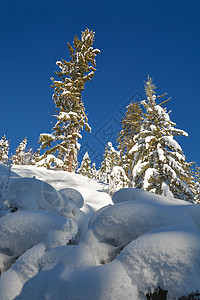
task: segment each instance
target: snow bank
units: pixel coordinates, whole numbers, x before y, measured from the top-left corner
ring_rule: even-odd
[[[182,211],[178,211],[174,208],[169,206],[166,209],[166,206],[151,202],[146,202],[131,201],[120,203],[100,209],[94,216],[90,221],[89,227],[100,242],[108,243],[114,246],[118,246],[123,247],[129,243],[143,234],[155,228],[171,225],[183,225],[194,226],[194,224],[188,215]]]
[[[145,299],[145,295],[159,286],[163,289],[168,291],[168,299],[179,299],[182,295],[187,295],[198,290],[200,286],[200,258],[199,254],[200,250],[200,232],[197,230],[192,230],[178,226],[154,230],[140,237],[128,245],[120,254],[116,259],[121,262],[132,281],[138,287],[138,291]]]
[[[102,189],[102,185],[82,176],[60,171],[49,171],[42,168],[15,166],[14,171],[27,178],[11,178],[8,193],[8,200],[10,205],[17,206],[23,210],[15,213],[8,213],[0,218],[0,267],[3,272],[0,281],[0,297],[4,300],[80,299],[114,300],[121,299],[145,300],[147,293],[152,292],[159,286],[164,289],[168,290],[168,300],[174,300],[200,289],[200,260],[199,256],[200,248],[200,206],[176,199],[157,195],[138,189],[124,189],[117,192],[112,196],[114,202]],[[72,195],[68,193],[73,188]],[[88,215],[91,218],[88,225]],[[32,178],[35,175],[38,179]]]
[[[28,210],[6,215],[0,218],[0,252],[10,256],[15,255],[19,256],[26,251],[35,245],[47,238],[50,230],[61,230],[66,223],[66,218],[62,216],[45,211],[36,210],[32,211]]]
[[[133,188],[125,188],[115,192],[112,196],[112,200],[114,204],[121,203],[119,202],[134,201],[144,201],[157,203],[165,205],[191,205],[191,204],[185,201],[178,199],[167,197],[149,192],[141,189]]]
[[[45,182],[34,178],[20,178],[10,182],[6,196],[9,206],[13,207],[17,207],[19,209],[44,209],[49,211],[58,212],[59,208],[63,208],[67,205],[63,198],[61,194],[56,191],[52,186]]]
[[[21,294],[15,300],[28,300],[35,299],[39,300],[48,299],[67,299],[71,300],[78,299],[86,300],[91,299],[104,300],[110,299],[117,300],[138,299],[134,296],[137,295],[136,288],[132,286],[131,281],[120,262],[115,262],[110,265],[94,267],[96,266],[81,267],[71,272],[68,268],[64,268],[63,264],[59,264],[52,270],[47,270],[40,273],[25,284]]]

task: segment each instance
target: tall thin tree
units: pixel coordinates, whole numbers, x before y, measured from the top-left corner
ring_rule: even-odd
[[[63,161],[63,169],[70,172],[75,171],[77,164],[77,156],[80,145],[77,140],[82,137],[80,133],[84,126],[86,131],[91,131],[88,120],[82,100],[82,93],[85,88],[85,84],[92,79],[96,70],[96,64],[95,57],[100,51],[97,49],[93,49],[94,37],[95,33],[87,28],[81,35],[81,40],[75,35],[72,47],[68,42],[68,47],[71,60],[67,61],[63,59],[57,62],[57,64],[61,70],[55,74],[61,79],[59,80],[51,79],[53,83],[52,86],[54,89],[53,99],[58,113],[54,116],[58,119],[52,130],[52,134],[41,134],[39,140],[43,149],[50,148],[46,150],[45,155],[52,154],[56,154],[58,158]]]

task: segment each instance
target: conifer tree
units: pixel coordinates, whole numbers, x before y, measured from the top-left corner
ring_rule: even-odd
[[[130,181],[128,177],[127,177],[123,168],[124,167],[118,166],[114,166],[110,175],[109,186],[109,192],[111,195],[113,194],[120,189],[126,188],[130,187]]]
[[[97,173],[96,164],[94,163],[92,163],[92,169],[91,167],[92,173],[92,178],[95,179],[96,179],[97,175]]]
[[[81,35],[81,40],[75,35],[73,44],[73,48],[68,42],[68,47],[71,59],[70,61],[63,60],[56,62],[61,71],[55,73],[61,79],[59,80],[51,79],[53,83],[52,86],[54,89],[53,99],[58,113],[54,116],[58,119],[52,130],[52,134],[40,134],[39,143],[41,143],[42,149],[50,148],[46,150],[44,155],[53,154],[57,155],[57,157],[63,161],[63,169],[74,173],[77,165],[77,156],[80,145],[77,140],[82,137],[80,133],[84,126],[86,131],[91,131],[88,120],[82,100],[82,93],[85,87],[86,82],[91,80],[94,75],[96,64],[95,57],[100,51],[97,49],[93,49],[94,35],[95,33],[87,28]]]
[[[12,161],[14,165],[28,165],[32,164],[33,150],[31,149],[27,150],[27,138],[24,138],[22,142],[21,142],[17,148],[15,153],[12,157]]]
[[[82,160],[80,168],[77,170],[77,174],[78,173],[89,178],[93,178],[93,174],[91,166],[91,162],[88,152],[86,152],[83,157],[83,160]]]
[[[133,139],[135,135],[139,132],[141,123],[142,121],[142,110],[140,106],[140,103],[136,102],[132,102],[127,106],[127,110],[125,115],[121,122],[122,124],[122,129],[118,135],[118,148],[119,148],[123,163],[123,168],[125,171],[130,180],[132,179],[132,161],[131,156],[129,152],[134,145]]]
[[[195,172],[194,172],[195,188],[195,200],[197,204],[200,204],[200,166],[199,168],[196,164]]]
[[[105,146],[105,151],[103,157],[103,161],[102,161],[100,169],[98,171],[97,177],[99,181],[109,184],[110,180],[110,175],[114,166],[120,165],[120,153],[114,149],[111,142],[108,142],[106,148]]]
[[[9,142],[10,141],[6,140],[6,136],[4,135],[0,141],[0,164],[7,165],[8,165],[9,155]]]
[[[133,164],[133,183],[135,187],[140,188],[159,194],[172,195],[176,198],[188,200],[193,198],[192,192],[194,187],[194,183],[191,172],[191,163],[186,162],[186,158],[179,144],[174,138],[177,136],[189,136],[185,131],[175,128],[176,124],[171,121],[166,109],[166,108],[161,107],[170,100],[168,99],[159,104],[156,103],[156,99],[164,98],[166,94],[157,97],[155,90],[156,88],[149,76],[145,84],[146,100],[142,101],[145,110],[144,117],[139,133],[133,138],[134,146],[129,152],[132,156]]]

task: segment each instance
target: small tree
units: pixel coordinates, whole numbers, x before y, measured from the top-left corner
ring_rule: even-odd
[[[126,175],[124,169],[120,166],[114,166],[110,175],[109,186],[110,191],[109,191],[111,195],[120,189],[127,188],[130,186],[130,181],[128,177]]]
[[[194,172],[195,188],[195,200],[197,204],[200,204],[200,166],[199,168],[196,164],[195,172]]]
[[[80,146],[78,139],[82,137],[80,133],[84,126],[87,131],[91,131],[85,111],[84,105],[82,101],[82,93],[85,88],[86,82],[91,80],[94,75],[96,64],[95,57],[100,51],[97,49],[93,49],[94,35],[95,33],[87,28],[81,35],[81,40],[76,36],[74,37],[73,48],[68,42],[68,47],[71,58],[68,62],[63,59],[57,62],[57,64],[61,70],[55,74],[61,79],[59,80],[51,79],[53,83],[52,87],[54,88],[53,99],[58,112],[55,116],[57,118],[57,122],[52,130],[52,134],[40,134],[39,143],[41,143],[42,149],[50,148],[46,150],[44,156],[45,156],[54,154],[63,161],[63,169],[74,173],[77,165],[77,156]]]
[[[9,157],[9,142],[10,141],[6,140],[6,136],[4,135],[0,141],[0,163],[4,165],[8,165]]]
[[[83,160],[82,160],[80,168],[77,171],[77,173],[82,174],[82,175],[87,177],[89,178],[93,178],[93,174],[92,169],[90,163],[91,165],[91,162],[88,152],[86,152],[83,157]]]
[[[91,167],[92,173],[92,178],[95,179],[96,179],[97,175],[97,173],[96,164],[94,163],[92,163],[92,169]]]
[[[110,180],[110,175],[114,166],[120,165],[120,153],[114,149],[111,142],[108,142],[106,148],[105,146],[105,151],[103,157],[103,161],[102,161],[100,169],[98,170],[97,179],[105,183],[109,184]]]
[[[142,101],[145,110],[144,119],[141,125],[139,132],[133,139],[134,145],[129,152],[132,156],[133,166],[133,183],[135,187],[144,189],[158,194],[173,195],[177,198],[188,200],[193,198],[192,191],[194,187],[194,183],[191,172],[191,163],[186,162],[186,159],[180,146],[175,139],[176,136],[189,136],[185,131],[175,128],[176,124],[171,121],[166,109],[162,107],[169,99],[166,100],[159,104],[156,103],[156,99],[164,98],[166,94],[157,97],[155,90],[156,88],[149,76],[147,81],[145,84],[146,100]]]
[[[34,155],[32,149],[27,150],[27,138],[24,138],[22,142],[21,142],[17,148],[15,153],[12,157],[12,161],[14,165],[28,165],[32,164],[32,159]]]

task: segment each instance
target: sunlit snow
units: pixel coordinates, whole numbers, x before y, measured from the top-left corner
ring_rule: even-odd
[[[0,186],[1,190],[0,199],[0,268],[1,272],[0,285],[0,300],[36,300],[85,299],[89,300],[146,299],[146,294],[152,292],[158,287],[167,290],[167,299],[178,299],[200,290],[200,206],[177,199],[153,194],[143,190],[132,188],[122,189],[113,194],[112,199],[106,192],[105,185],[96,181],[83,176],[63,171],[48,170],[42,167],[26,166],[13,166],[9,176],[9,170],[4,166],[0,166]]]

